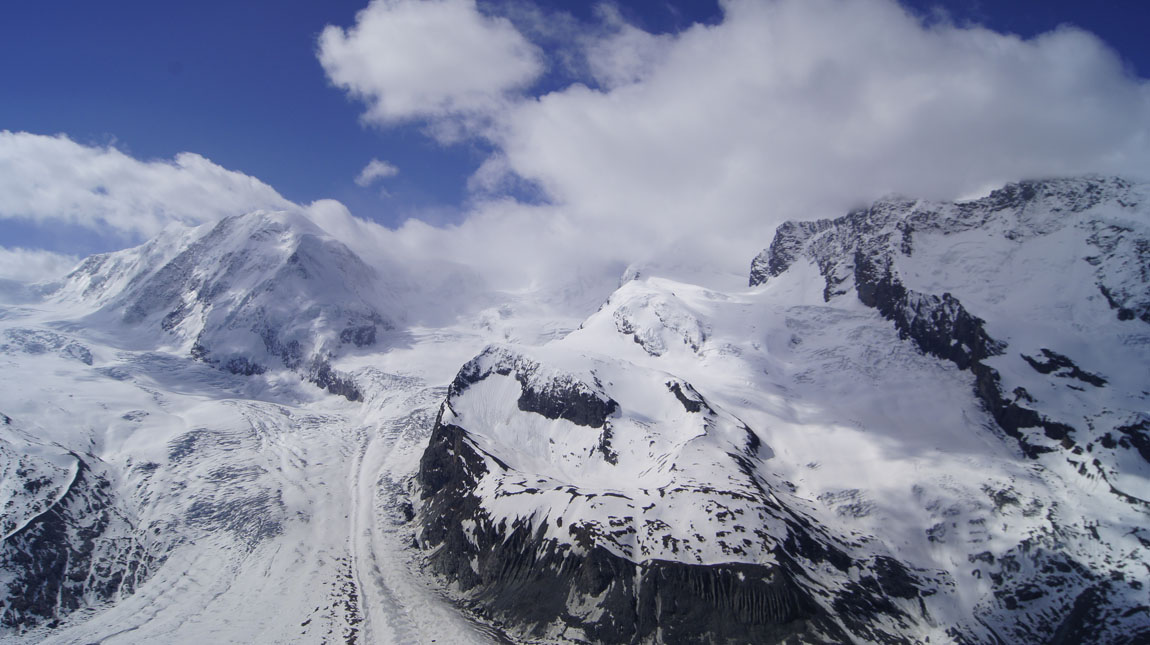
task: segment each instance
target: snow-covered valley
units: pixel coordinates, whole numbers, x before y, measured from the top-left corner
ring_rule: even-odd
[[[26,338],[43,313],[25,310],[5,319],[4,387],[6,483],[25,494],[6,494],[14,526],[5,527],[6,638],[29,642],[486,642],[483,631],[442,601],[441,593],[416,575],[403,510],[403,483],[420,454],[443,389],[416,376],[363,371],[358,377],[375,387],[363,403],[352,403],[286,375],[253,391],[252,377],[223,373],[203,363],[169,353],[125,350],[92,344],[92,365],[28,341],[16,348],[11,339]],[[28,499],[25,481],[40,481],[37,499]]]
[[[144,246],[86,260],[63,282],[12,291],[0,311],[0,494],[4,498],[0,635],[14,642],[334,642],[353,643],[580,642],[1138,643],[1150,632],[1150,188],[1120,180],[1092,178],[1016,184],[976,201],[940,205],[893,197],[835,220],[784,224],[750,268],[750,287],[714,286],[633,270],[586,307],[542,307],[536,294],[475,292],[450,319],[420,315],[421,299],[438,299],[414,274],[381,271],[298,214],[253,213],[194,229],[172,229]]]

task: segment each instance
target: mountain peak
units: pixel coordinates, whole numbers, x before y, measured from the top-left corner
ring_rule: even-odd
[[[137,248],[92,257],[71,273],[55,297],[59,300],[74,299],[94,310],[88,322],[110,329],[126,325],[135,344],[176,345],[192,356],[232,372],[254,374],[281,367],[314,375],[331,371],[327,363],[346,347],[361,348],[376,344],[379,332],[395,326],[384,310],[394,306],[378,274],[349,249],[300,213],[256,211],[187,230],[173,230]]]

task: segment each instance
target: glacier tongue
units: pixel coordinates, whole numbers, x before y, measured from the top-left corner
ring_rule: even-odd
[[[463,617],[417,574],[405,513],[406,482],[430,431],[433,412],[445,389],[434,379],[441,361],[460,365],[484,343],[469,321],[435,330],[395,329],[404,276],[382,276],[306,220],[290,214],[256,213],[193,230],[173,230],[141,247],[88,260],[41,299],[27,298],[0,308],[0,365],[7,379],[0,391],[0,490],[5,538],[0,554],[0,640],[7,642],[491,642],[491,629]],[[370,364],[385,347],[404,347],[382,370]],[[235,369],[237,356],[264,369]],[[356,397],[331,384],[354,386]],[[344,397],[327,396],[316,384]]]
[[[402,511],[408,495],[404,484],[425,443],[443,389],[416,375],[399,375],[363,368],[355,372],[367,395],[361,404],[325,395],[297,378],[234,375],[174,353],[118,349],[84,338],[93,355],[92,365],[53,352],[32,353],[10,344],[0,352],[0,362],[11,379],[0,394],[0,466],[5,474],[2,503],[6,504],[0,627],[4,642],[331,642],[490,642],[489,629],[466,620],[414,571],[411,530]],[[1,324],[44,329],[62,312],[47,309]],[[460,333],[459,362],[474,348]]]

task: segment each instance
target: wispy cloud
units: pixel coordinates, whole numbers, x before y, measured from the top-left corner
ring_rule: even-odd
[[[80,262],[76,256],[35,249],[13,248],[0,247],[0,279],[16,280],[22,282],[36,282],[50,280],[63,276]]]
[[[385,161],[381,161],[377,159],[372,159],[363,169],[355,179],[356,184],[361,187],[367,187],[381,179],[392,177],[399,173],[399,169],[394,165]]]
[[[42,223],[66,224],[105,232],[109,230],[132,237],[149,237],[173,222],[196,224],[261,208],[274,209],[288,208],[292,205],[268,185],[248,175],[223,168],[195,153],[181,153],[171,160],[140,161],[112,147],[92,147],[76,143],[63,135],[47,136],[18,132],[0,131],[0,218],[23,218]]]

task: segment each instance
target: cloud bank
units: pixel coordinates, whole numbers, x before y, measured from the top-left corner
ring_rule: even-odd
[[[284,209],[293,205],[266,184],[250,176],[218,166],[202,156],[185,151],[171,160],[139,161],[111,147],[90,147],[75,142],[63,135],[45,136],[19,132],[0,131],[0,220],[15,218],[56,225],[69,225],[102,232],[112,232],[132,241],[151,237],[171,223],[197,224],[257,209]]]
[[[345,37],[329,28],[320,42],[320,57],[333,81],[367,104],[365,118],[384,125],[399,118],[434,119],[460,105],[482,115],[462,134],[492,143],[496,152],[470,182],[479,197],[507,205],[500,189],[524,180],[542,188],[551,205],[541,208],[515,207],[539,220],[519,231],[533,246],[553,246],[557,260],[579,261],[568,249],[632,257],[674,247],[703,253],[725,247],[719,261],[736,256],[742,266],[782,219],[832,216],[890,192],[953,200],[1019,178],[1096,172],[1144,175],[1150,166],[1150,87],[1127,74],[1118,55],[1093,35],[1068,26],[1028,41],[982,28],[924,21],[891,0],[728,0],[720,25],[696,25],[677,35],[653,35],[625,23],[609,11],[574,37],[590,76],[584,81],[538,96],[506,94],[506,88],[527,84],[538,69],[534,57],[507,23],[493,22],[471,2],[387,2],[375,0]],[[458,60],[464,50],[500,52],[509,72],[497,80],[481,74],[472,87],[441,67],[442,60]],[[421,55],[430,41],[446,49],[424,66]],[[489,205],[476,208],[474,227],[492,212]]]
[[[467,217],[459,224],[439,227],[413,220],[394,231],[355,218],[338,202],[293,205],[264,183],[188,152],[164,161],[138,161],[112,148],[87,147],[63,138],[0,132],[0,218],[20,217],[148,236],[172,221],[193,224],[259,208],[300,208],[365,256],[434,260],[464,266],[496,287],[526,289],[610,282],[633,261],[667,272],[725,274],[742,281],[750,260],[784,219],[830,217],[891,192],[944,200],[976,195],[1010,180],[1056,175],[1111,172],[1145,179],[1150,173],[1150,84],[1129,74],[1117,54],[1092,34],[1068,26],[1029,40],[980,28],[921,19],[892,0],[726,0],[720,24],[693,26],[677,34],[651,34],[602,8],[591,23],[514,4],[478,4],[473,0],[373,0],[347,29],[329,25],[317,40],[317,55],[331,83],[365,105],[364,120],[377,127],[418,127],[441,143],[471,139],[491,152],[468,183]],[[388,176],[394,167],[374,159],[358,177],[364,185]],[[560,69],[580,79],[557,84],[546,72]]]
[[[23,282],[35,282],[57,278],[63,276],[78,264],[79,258],[75,256],[37,249],[11,248],[0,247],[0,280],[13,280]]]

